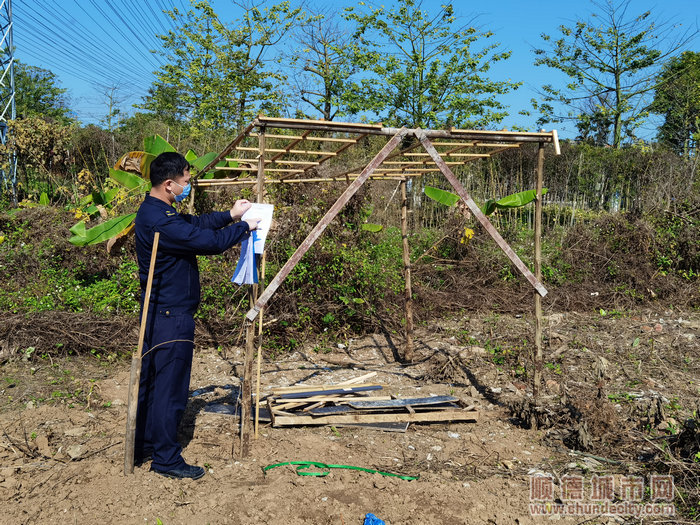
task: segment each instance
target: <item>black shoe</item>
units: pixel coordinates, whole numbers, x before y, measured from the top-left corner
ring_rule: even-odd
[[[176,479],[185,479],[189,478],[195,480],[204,476],[205,472],[204,468],[192,465],[184,464],[182,467],[166,471],[160,471],[151,467],[151,470],[165,477]]]

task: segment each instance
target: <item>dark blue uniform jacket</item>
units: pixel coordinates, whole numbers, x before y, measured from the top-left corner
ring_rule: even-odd
[[[249,235],[248,224],[242,221],[227,227],[232,221],[229,211],[212,213],[199,216],[180,214],[170,205],[147,194],[137,213],[135,221],[136,248],[139,265],[139,272],[142,294],[141,299],[143,305],[154,235],[156,231],[160,232],[158,251],[151,292],[150,304],[153,312],[165,308],[182,313],[195,313],[200,301],[200,283],[196,256],[217,254],[223,252]]]

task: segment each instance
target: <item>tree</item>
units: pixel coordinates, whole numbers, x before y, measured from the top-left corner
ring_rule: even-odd
[[[652,112],[663,115],[664,123],[659,127],[658,139],[669,146],[678,153],[689,157],[700,145],[700,53],[688,51],[677,57],[670,59],[664,66],[657,81],[658,86],[651,108]]]
[[[559,26],[560,37],[555,39],[546,34],[540,35],[550,48],[535,48],[535,65],[558,69],[570,79],[562,90],[550,84],[542,86],[540,102],[533,99],[533,106],[541,112],[540,123],[572,121],[576,123],[582,138],[607,143],[618,149],[626,138],[635,139],[635,132],[648,115],[649,99],[656,86],[658,70],[664,62],[677,53],[696,33],[688,31],[676,35],[676,27],[667,22],[657,23],[652,20],[650,10],[631,18],[627,13],[632,0],[603,0],[592,4],[599,10],[587,20],[577,20],[573,27]]]
[[[266,8],[262,7],[263,3],[249,0],[234,3],[243,10],[243,17],[230,25],[222,22],[208,1],[192,1],[192,9],[185,14],[176,8],[167,13],[181,27],[161,36],[164,49],[161,53],[167,63],[156,74],[156,79],[143,103],[137,107],[151,111],[164,120],[174,122],[189,122],[199,131],[238,128],[258,111],[278,112],[281,104],[282,93],[277,87],[282,81],[281,75],[268,67],[268,53],[289,31],[302,15],[300,9],[292,9],[288,1]]]
[[[298,73],[292,76],[301,100],[317,111],[322,119],[330,121],[347,113],[343,97],[348,90],[349,80],[355,71],[350,58],[350,46],[351,34],[340,26],[333,18],[333,14],[326,13],[314,16],[300,26],[295,38],[298,47],[291,56],[290,64],[298,69]],[[306,116],[306,111],[300,108],[299,112],[301,116]]]
[[[15,95],[16,113],[18,118],[27,118],[40,117],[56,121],[63,124],[69,123],[73,120],[69,117],[70,111],[67,105],[66,89],[60,88],[55,74],[48,70],[25,64],[19,61],[15,61]]]
[[[397,8],[388,10],[383,7],[347,8],[344,17],[357,24],[352,44],[353,59],[355,66],[363,70],[363,78],[351,86],[346,98],[350,109],[355,113],[370,112],[387,124],[429,128],[446,126],[469,127],[484,127],[501,121],[507,114],[503,105],[497,100],[497,96],[515,89],[519,84],[508,81],[492,81],[486,76],[491,63],[509,58],[510,52],[497,52],[498,42],[475,50],[476,43],[491,37],[493,33],[480,31],[468,23],[460,25],[452,4],[442,5],[433,16],[422,9],[422,0],[399,0]]]

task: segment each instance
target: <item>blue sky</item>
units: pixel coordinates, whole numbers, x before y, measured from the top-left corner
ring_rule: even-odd
[[[115,98],[124,113],[134,112],[131,106],[143,96],[153,81],[153,73],[163,62],[148,51],[160,45],[155,33],[163,33],[172,26],[161,10],[175,5],[181,9],[189,0],[40,0],[15,0],[13,4],[15,57],[25,63],[50,70],[57,75],[61,86],[68,89],[71,105],[81,122],[98,122],[108,111],[108,94],[116,85]],[[489,77],[499,80],[509,79],[524,82],[520,89],[501,98],[511,115],[504,121],[504,126],[510,128],[515,125],[534,130],[534,117],[519,116],[518,111],[530,109],[530,99],[537,96],[536,89],[544,83],[562,84],[564,79],[558,72],[534,65],[533,46],[541,46],[541,33],[556,35],[559,24],[570,25],[576,18],[586,18],[596,7],[588,0],[571,0],[567,2],[550,0],[504,0],[487,3],[464,0],[452,2],[457,14],[467,19],[477,15],[477,25],[496,34],[492,39],[513,52],[510,59],[493,65]],[[695,28],[700,22],[700,0],[666,0],[659,2],[632,0],[628,11],[636,15],[650,9],[655,20],[670,20],[687,28]],[[235,20],[240,13],[230,0],[211,0],[223,20]],[[307,0],[312,8],[342,7],[356,4],[351,0],[339,2]],[[424,0],[423,9],[435,10],[445,1]],[[571,137],[573,130],[559,123],[560,136]],[[700,39],[696,39],[688,49],[700,50]],[[383,2],[389,7],[394,2]]]

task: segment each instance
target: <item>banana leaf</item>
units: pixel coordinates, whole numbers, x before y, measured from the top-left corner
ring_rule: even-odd
[[[145,180],[137,175],[123,171],[114,169],[110,169],[110,177],[117,182],[131,190],[144,186],[144,191],[147,191],[146,185],[150,184]]]
[[[490,215],[497,209],[517,208],[528,204],[535,199],[536,194],[536,190],[527,190],[525,191],[509,195],[498,200],[491,199],[487,200],[482,210],[486,216]],[[542,188],[542,195],[547,194],[547,188]]]
[[[81,221],[72,226],[69,230],[74,236],[83,237],[85,237],[86,227],[85,222]]]
[[[434,200],[438,202],[447,206],[453,206],[460,198],[459,196],[453,193],[433,187],[427,186],[424,189],[425,195]]]
[[[161,135],[155,134],[157,135],[149,136],[144,138],[144,151],[152,155],[156,156],[164,152],[176,152],[175,148],[168,143]]]
[[[189,149],[184,156],[187,161],[191,164],[197,159],[197,156],[195,152],[191,149]]]
[[[361,223],[361,229],[365,231],[370,231],[368,232],[376,233],[380,232],[383,228],[383,226],[378,224],[367,223],[363,223],[362,225]]]
[[[68,241],[77,246],[82,246],[94,244],[107,240],[117,235],[127,228],[134,220],[136,213],[133,213],[111,219],[85,231],[85,222],[80,222],[73,226],[70,230],[74,235]]]

